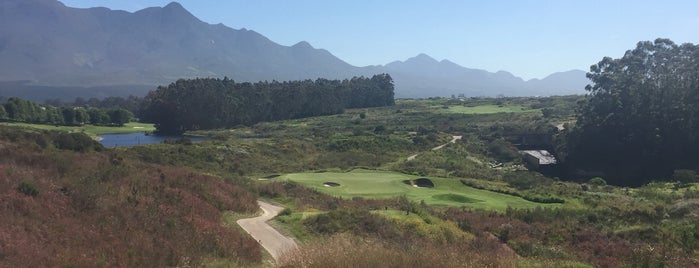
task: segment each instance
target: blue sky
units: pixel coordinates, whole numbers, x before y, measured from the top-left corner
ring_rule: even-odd
[[[604,56],[621,57],[625,51],[634,47],[638,41],[653,40],[658,37],[669,38],[677,43],[699,43],[699,1],[599,0],[572,1],[568,0],[491,0],[485,1],[449,0],[416,1],[412,0],[354,0],[348,1],[314,0],[273,1],[267,0],[246,1],[232,0],[179,0],[180,4],[201,20],[211,24],[221,23],[236,29],[245,28],[255,31],[282,45],[292,45],[300,41],[307,41],[316,48],[323,48],[352,65],[360,66],[385,64],[395,60],[404,60],[423,52],[439,60],[447,59],[463,66],[491,71],[505,70],[525,79],[542,78],[554,72],[578,69],[587,71],[591,65],[601,60]],[[172,1],[148,0],[61,0],[68,6],[81,8],[99,6],[130,11],[134,11],[153,6],[163,6]]]

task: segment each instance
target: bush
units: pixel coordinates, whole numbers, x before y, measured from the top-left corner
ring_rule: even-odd
[[[342,209],[338,210],[333,210],[323,214],[319,214],[308,218],[303,221],[303,224],[315,233],[324,234],[330,234],[348,232],[348,231],[357,234],[369,234],[381,236],[387,236],[391,237],[396,235],[397,231],[389,226],[386,220],[380,216],[374,214],[364,209]]]
[[[105,148],[102,145],[83,133],[75,133],[53,132],[55,135],[54,140],[54,144],[57,148],[65,150],[70,150],[78,152],[100,151]]]
[[[541,186],[549,185],[554,181],[536,172],[523,171],[519,171],[506,174],[503,178],[508,184],[517,189],[520,190],[532,189]]]
[[[374,133],[379,134],[386,133],[387,131],[386,127],[383,125],[379,125],[374,128]]]
[[[673,173],[672,178],[677,181],[683,183],[688,183],[697,181],[697,174],[694,170],[682,169],[678,169],[673,171]]]
[[[508,142],[501,138],[502,139],[497,139],[491,142],[488,146],[488,150],[491,156],[500,162],[511,162],[519,158],[520,156],[516,149],[514,149],[512,145]]]
[[[22,181],[17,188],[18,191],[28,196],[36,196],[40,193],[37,187],[33,182],[27,181]]]
[[[549,204],[558,203],[565,203],[565,200],[562,199],[558,197],[548,195],[544,196],[536,195],[523,195],[522,198],[529,201],[539,203]]]
[[[606,186],[607,184],[607,183],[603,178],[599,177],[593,177],[595,178],[591,178],[588,182],[588,184],[598,186]]]
[[[292,213],[291,209],[287,208],[285,208],[277,214],[279,215],[277,216],[284,216],[291,215]]]

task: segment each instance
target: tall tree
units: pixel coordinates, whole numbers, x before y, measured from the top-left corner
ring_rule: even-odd
[[[179,133],[190,130],[232,127],[242,124],[248,125],[263,121],[277,120],[342,113],[347,108],[355,108],[394,105],[392,79],[387,75],[378,75],[371,78],[357,77],[343,81],[322,79],[282,82],[237,83],[228,79],[203,79],[181,80],[151,92],[144,99],[141,114],[143,120],[155,123],[159,133]]]
[[[0,105],[0,119],[6,119],[7,117],[7,113],[4,107],[5,106]]]
[[[111,121],[110,123],[113,125],[122,126],[127,123],[131,121],[133,118],[133,114],[129,111],[125,109],[121,108],[114,108],[116,109],[111,109],[107,112],[109,116]]]
[[[587,77],[594,83],[586,88],[589,92],[589,98],[580,108],[575,129],[569,134],[568,145],[569,153],[565,161],[571,168],[604,172],[610,182],[620,184],[640,184],[653,179],[669,178],[674,169],[682,168],[697,169],[699,155],[699,52],[699,47],[692,44],[677,45],[668,39],[658,39],[653,42],[647,41],[638,43],[635,49],[627,51],[622,58],[614,59],[607,57],[591,67]]]

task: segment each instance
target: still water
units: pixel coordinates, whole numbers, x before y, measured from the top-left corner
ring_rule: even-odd
[[[98,135],[103,139],[99,141],[103,146],[108,148],[115,147],[119,147],[140,145],[157,143],[161,143],[167,139],[171,139],[176,140],[182,138],[187,138],[193,142],[201,141],[201,137],[179,136],[164,136],[148,135],[144,132],[138,132],[136,133],[114,134],[106,134]]]

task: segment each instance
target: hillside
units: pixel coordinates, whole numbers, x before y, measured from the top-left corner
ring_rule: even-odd
[[[237,81],[288,80],[325,78],[330,79],[343,79],[361,75],[368,76],[379,73],[390,73],[397,84],[396,97],[415,97],[446,96],[463,93],[468,96],[494,96],[500,94],[516,96],[581,93],[586,81],[581,71],[576,71],[570,78],[546,79],[527,83],[507,72],[492,73],[485,71],[465,68],[448,61],[437,62],[425,55],[402,62],[395,62],[382,66],[355,67],[322,49],[318,49],[303,41],[291,46],[281,46],[253,30],[231,28],[221,24],[209,24],[198,19],[176,2],[162,7],[147,8],[133,13],[102,8],[81,9],[68,7],[55,0],[4,0],[0,6],[0,83],[0,93],[6,96],[31,93],[35,97],[52,98],[57,95],[64,98],[84,97],[125,96],[124,88],[130,88],[129,94],[143,95],[155,86],[168,84],[180,78],[209,77],[228,77]],[[58,90],[63,94],[52,94],[51,90]]]
[[[0,267],[156,267],[193,265],[200,264],[213,258],[227,258],[238,264],[259,262],[262,258],[260,249],[256,241],[236,230],[222,226],[221,211],[254,212],[257,208],[254,194],[221,178],[196,173],[189,169],[140,163],[129,159],[117,151],[103,151],[100,145],[84,135],[34,130],[3,126],[0,129],[0,151],[4,156],[0,161],[0,253]]]
[[[562,132],[553,127],[570,121],[580,96],[544,98],[500,98],[397,100],[395,106],[351,109],[339,114],[269,122],[191,133],[210,137],[200,142],[176,142],[104,149],[83,134],[0,127],[0,180],[0,266],[94,266],[159,267],[166,266],[265,267],[273,265],[253,240],[241,235],[237,229],[222,227],[255,211],[255,197],[286,207],[269,223],[294,239],[300,248],[277,260],[281,267],[384,267],[386,262],[405,267],[696,267],[698,250],[699,187],[696,176],[677,182],[655,182],[639,187],[619,187],[605,184],[613,178],[585,178],[575,183],[528,170],[515,145],[549,148]]]

